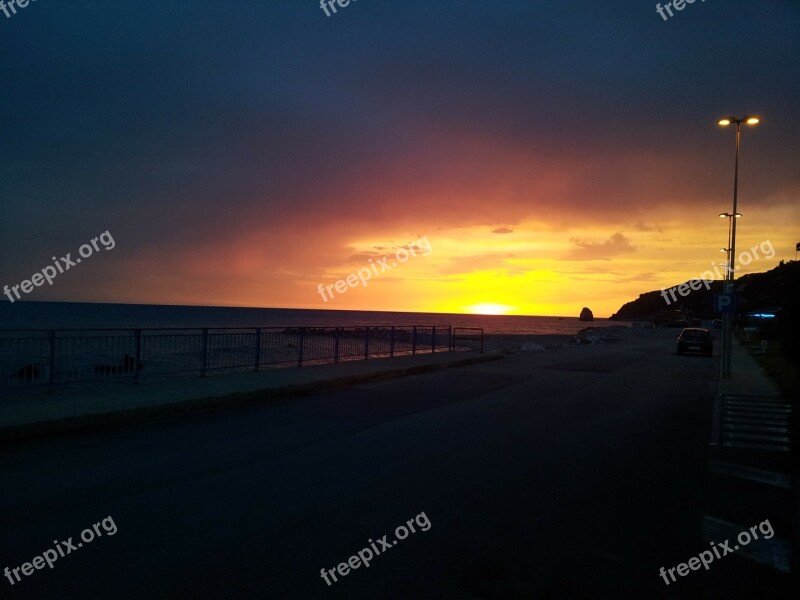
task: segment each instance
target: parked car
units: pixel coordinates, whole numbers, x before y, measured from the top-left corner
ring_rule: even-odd
[[[713,351],[713,339],[709,330],[701,328],[684,328],[677,339],[677,354],[682,355],[687,352],[699,352],[706,356],[711,356]]]

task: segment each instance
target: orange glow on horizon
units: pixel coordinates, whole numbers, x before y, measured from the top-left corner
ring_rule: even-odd
[[[676,285],[700,275],[725,259],[719,248],[726,242],[729,224],[711,209],[687,222],[682,207],[660,213],[658,222],[632,220],[615,224],[553,224],[541,219],[463,227],[390,226],[359,238],[339,229],[319,230],[314,244],[300,245],[289,255],[281,250],[289,243],[285,237],[260,234],[240,237],[225,248],[215,244],[194,248],[187,256],[173,255],[162,273],[152,267],[164,261],[155,251],[137,257],[134,269],[139,294],[117,298],[113,292],[114,277],[108,278],[109,292],[94,297],[95,301],[165,304],[493,315],[578,316],[583,306],[589,307],[597,318],[606,318],[642,293]],[[774,208],[750,212],[737,236],[740,254],[770,238],[776,254],[768,259],[764,252],[738,273],[759,272],[774,268],[780,260],[793,260],[797,208]],[[430,248],[392,266],[397,250],[426,235]],[[370,269],[371,279],[351,286],[344,283],[349,276]],[[340,280],[344,291],[320,296],[318,285],[335,285]],[[387,258],[389,268],[371,268]]]

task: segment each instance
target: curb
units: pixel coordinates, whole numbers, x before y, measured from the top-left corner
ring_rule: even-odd
[[[44,421],[12,426],[0,427],[0,443],[72,431],[92,429],[122,424],[128,424],[195,411],[209,410],[247,405],[256,402],[283,397],[301,396],[316,392],[341,388],[359,383],[397,378],[497,360],[505,358],[498,354],[487,354],[451,362],[383,370],[361,375],[353,375],[332,379],[316,381],[308,384],[297,384],[274,388],[268,388],[251,392],[239,392],[226,395],[183,400],[152,406],[128,408],[106,413],[91,414],[50,421]]]

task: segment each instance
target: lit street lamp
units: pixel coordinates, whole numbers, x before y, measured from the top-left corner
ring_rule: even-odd
[[[758,117],[746,116],[739,118],[731,116],[719,120],[718,125],[723,126],[736,125],[736,147],[734,181],[733,201],[731,213],[721,213],[720,217],[729,217],[728,272],[724,292],[730,294],[734,292],[733,284],[735,267],[736,229],[736,219],[741,215],[737,212],[738,190],[738,180],[741,127],[742,123],[753,126],[761,122]],[[723,314],[723,341],[722,364],[722,377],[729,377],[731,373],[732,323],[732,314],[727,312]]]

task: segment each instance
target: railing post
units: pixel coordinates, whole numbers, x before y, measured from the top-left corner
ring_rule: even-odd
[[[365,334],[364,359],[368,361],[369,355],[369,328],[367,325],[365,328]]]
[[[395,328],[393,325],[390,330],[390,357],[394,357],[394,344],[395,332]]]
[[[56,365],[55,356],[55,330],[49,330],[48,334],[49,350],[49,368],[48,387],[49,385],[48,393],[53,393],[53,386],[55,382],[55,363]]]
[[[448,347],[449,351],[454,351],[454,344],[453,340],[454,340],[453,336],[454,332],[452,327],[450,324],[448,327]]]
[[[431,349],[432,353],[436,353],[436,326],[432,326],[432,336]]]
[[[484,331],[485,330],[481,329],[481,334],[480,349],[480,353],[483,353],[484,351]]]
[[[417,327],[415,326],[414,326],[412,332],[412,355],[415,355],[416,353],[417,331]]]
[[[135,352],[134,375],[134,384],[139,384],[140,379],[140,375],[141,345],[141,329],[136,329],[134,334],[135,338]]]
[[[302,367],[304,355],[305,328],[300,327],[299,330],[298,355],[298,367]]]
[[[334,349],[334,363],[338,365],[339,359],[340,334],[340,328],[336,326],[335,330]]]
[[[255,345],[255,358],[254,371],[259,371],[260,364],[261,358],[261,344],[262,328],[256,328]]]
[[[208,358],[208,329],[204,328],[202,331],[202,358],[201,373],[201,377],[206,377],[207,364]]]

